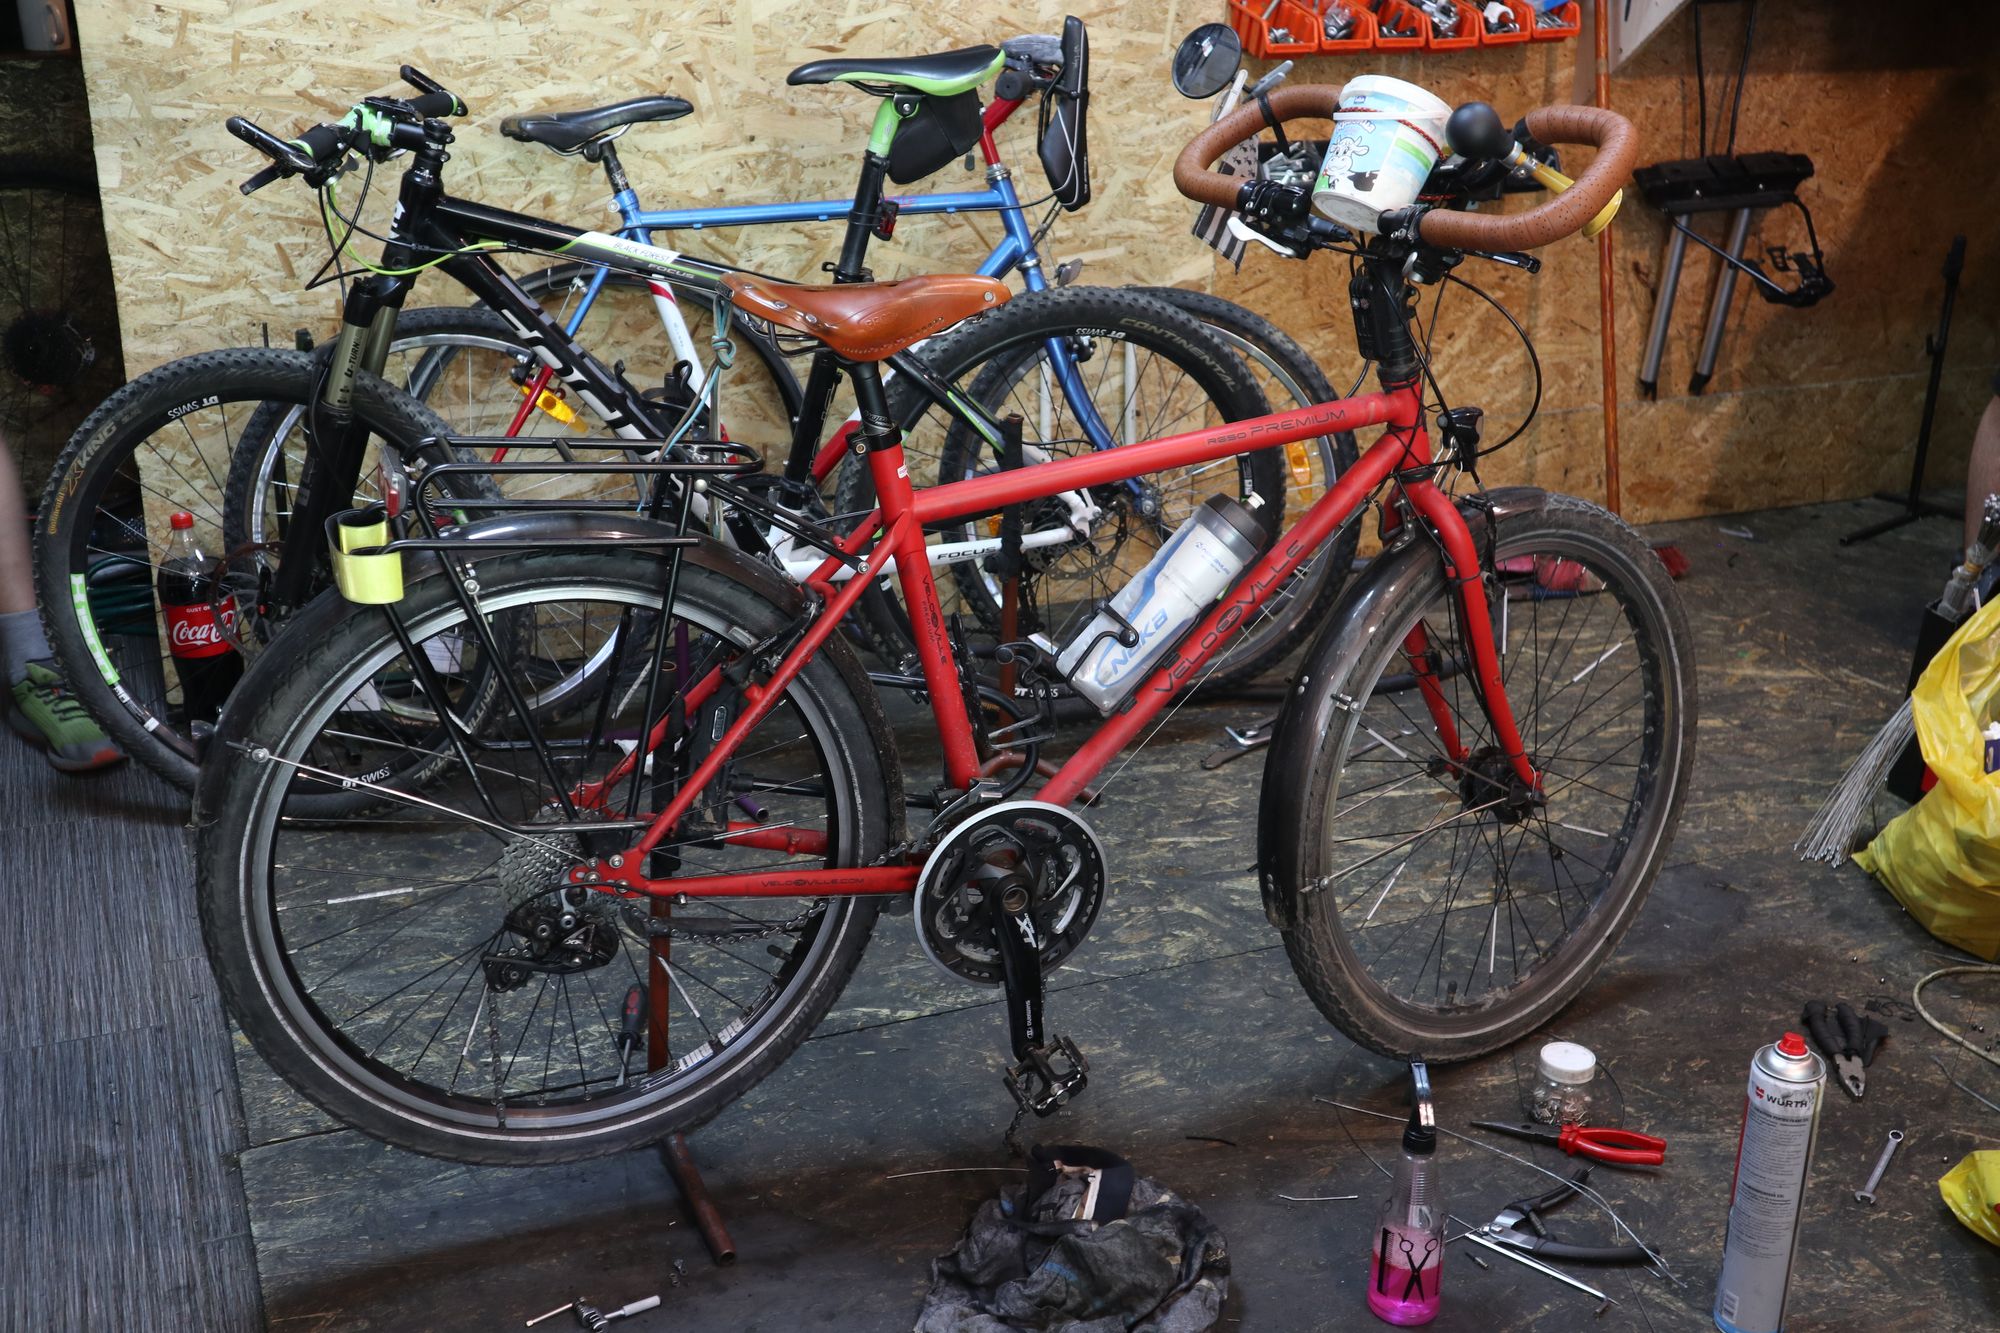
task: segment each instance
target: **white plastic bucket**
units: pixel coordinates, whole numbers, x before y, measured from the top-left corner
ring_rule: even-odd
[[[1351,79],[1342,89],[1334,118],[1334,131],[1314,190],[1313,203],[1324,215],[1353,230],[1376,233],[1380,215],[1412,205],[1444,149],[1444,130],[1452,108],[1420,86],[1386,76],[1364,75]]]

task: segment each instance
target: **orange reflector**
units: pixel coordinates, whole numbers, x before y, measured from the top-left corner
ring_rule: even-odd
[[[1312,480],[1311,454],[1308,441],[1296,441],[1285,445],[1286,458],[1294,483],[1302,487],[1310,485]]]
[[[577,412],[552,390],[544,388],[535,396],[535,405],[540,411],[565,425],[579,429]],[[525,397],[529,392],[528,386],[519,386],[519,390]]]

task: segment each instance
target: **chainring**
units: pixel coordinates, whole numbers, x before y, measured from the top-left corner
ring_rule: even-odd
[[[1059,966],[1085,938],[1102,905],[1107,876],[1102,848],[1088,824],[1068,809],[1044,802],[1023,799],[993,806],[953,827],[932,851],[921,870],[913,896],[913,918],[921,948],[934,963],[953,976],[982,985],[1000,985],[1004,978],[982,881],[991,883],[996,870],[1021,871],[1030,883],[1027,911],[1044,972]]]

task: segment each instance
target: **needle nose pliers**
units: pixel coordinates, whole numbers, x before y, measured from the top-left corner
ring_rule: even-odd
[[[1475,1121],[1472,1126],[1558,1147],[1567,1154],[1618,1165],[1662,1165],[1667,1144],[1664,1139],[1634,1131],[1612,1128],[1587,1128],[1572,1124],[1554,1126],[1537,1123],[1511,1123]]]
[[[1826,1002],[1816,1000],[1805,1005],[1802,1020],[1813,1042],[1834,1065],[1839,1083],[1857,1100],[1863,1097],[1866,1084],[1865,1068],[1871,1063],[1882,1041],[1888,1034],[1887,1026],[1872,1016],[1859,1016],[1846,1002],[1837,1002],[1830,1014]]]

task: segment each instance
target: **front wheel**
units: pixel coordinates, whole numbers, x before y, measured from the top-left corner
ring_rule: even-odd
[[[230,1012],[271,1067],[336,1119],[400,1147],[467,1163],[553,1164],[620,1151],[699,1125],[775,1068],[823,1017],[858,963],[878,909],[872,898],[627,899],[566,884],[565,869],[588,855],[613,857],[637,839],[630,822],[671,795],[697,729],[667,686],[660,700],[682,737],[653,751],[632,781],[617,776],[653,699],[645,679],[715,683],[698,714],[702,727],[742,700],[722,670],[789,625],[798,609],[721,555],[686,552],[671,584],[662,558],[629,550],[539,552],[480,561],[477,613],[523,627],[504,667],[569,672],[610,644],[614,662],[592,707],[545,726],[501,709],[462,719],[456,672],[426,667],[426,658],[461,662],[481,637],[442,576],[416,582],[394,610],[408,639],[401,641],[384,610],[320,598],[255,665],[213,743],[226,758],[206,770],[196,798],[198,891],[205,945]],[[859,662],[837,638],[812,659],[647,865],[653,877],[869,864],[889,847],[901,805],[892,750]],[[384,708],[392,696],[460,720],[465,744],[419,735]],[[336,807],[326,796],[357,785],[373,800]],[[422,770],[421,784],[381,774]]]
[[[163,365],[116,390],[81,424],[59,458],[40,501],[34,535],[37,593],[54,650],[77,697],[126,751],[177,786],[191,790],[199,765],[198,731],[212,719],[192,715],[165,639],[156,588],[172,511],[191,513],[196,544],[209,556],[226,558],[219,581],[235,605],[236,647],[247,658],[255,656],[276,628],[257,617],[264,582],[285,555],[281,525],[259,535],[272,545],[251,544],[226,513],[225,482],[238,446],[274,413],[289,413],[306,423],[317,394],[317,368],[310,354],[243,347],[202,353]],[[354,385],[354,417],[370,438],[355,503],[372,500],[373,442],[387,441],[408,457],[424,457],[423,441],[451,432],[444,420],[381,380],[362,373]],[[485,478],[458,476],[450,492],[465,499],[492,498],[494,491]],[[302,530],[298,546],[318,562],[323,538]]]
[[[1596,505],[1551,495],[1500,518],[1488,591],[1503,680],[1530,758],[1544,778],[1541,796],[1522,790],[1499,754],[1477,696],[1459,610],[1433,546],[1420,540],[1380,558],[1390,562],[1349,619],[1311,652],[1267,766],[1259,867],[1296,974],[1319,1009],[1357,1043],[1396,1059],[1462,1060],[1505,1046],[1553,1018],[1593,977],[1632,922],[1667,854],[1693,764],[1696,703],[1689,634],[1677,594],[1658,558],[1633,530]]]

